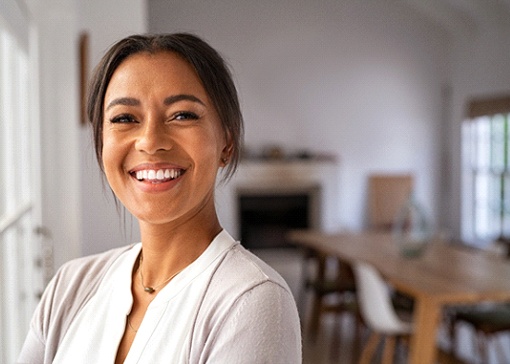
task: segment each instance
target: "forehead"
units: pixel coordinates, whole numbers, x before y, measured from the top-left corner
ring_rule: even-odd
[[[166,51],[160,51],[155,53],[143,52],[134,54],[129,56],[115,69],[106,89],[105,100],[112,93],[131,93],[153,91],[172,88],[181,92],[197,92],[206,96],[206,92],[201,81],[192,65],[177,53]]]

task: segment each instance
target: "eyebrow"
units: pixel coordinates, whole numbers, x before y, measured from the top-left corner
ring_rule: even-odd
[[[136,106],[140,105],[140,101],[134,98],[124,97],[120,97],[122,98],[117,98],[111,101],[106,108],[105,111],[107,111],[111,108],[117,105],[132,106]]]
[[[178,94],[165,98],[163,103],[167,106],[171,105],[180,101],[186,100],[198,103],[205,106],[205,103],[195,96],[187,94]],[[111,101],[108,105],[105,110],[106,111],[113,107],[117,105],[130,106],[138,106],[141,104],[139,100],[135,98],[125,97],[120,97],[122,98],[117,98]]]
[[[199,103],[200,104],[205,106],[205,103],[195,96],[187,94],[178,94],[180,95],[176,95],[168,97],[164,100],[164,104],[167,105],[167,106],[180,101],[186,100]]]

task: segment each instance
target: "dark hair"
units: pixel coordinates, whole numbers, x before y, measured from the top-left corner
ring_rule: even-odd
[[[104,99],[107,88],[113,74],[120,64],[130,56],[142,52],[155,53],[165,51],[177,53],[193,67],[202,83],[218,114],[226,137],[232,144],[231,154],[224,178],[226,181],[234,174],[240,159],[243,134],[243,121],[236,89],[230,72],[225,62],[218,52],[197,36],[186,33],[177,33],[175,34],[138,35],[130,36],[119,41],[110,48],[96,67],[90,82],[87,103],[87,116],[92,124],[96,157],[101,169],[103,170],[102,154],[103,144],[102,134],[103,130],[103,117]]]

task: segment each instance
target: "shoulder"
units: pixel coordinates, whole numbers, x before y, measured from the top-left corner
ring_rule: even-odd
[[[210,279],[206,292],[207,295],[219,298],[230,299],[260,285],[266,285],[276,289],[280,289],[291,294],[289,287],[283,278],[270,266],[254,254],[245,248],[224,230],[213,240],[210,250],[215,252],[220,259],[216,262],[214,270],[211,275]]]
[[[240,243],[235,243],[227,253],[223,262],[218,268],[217,275],[228,275],[232,277],[236,283],[243,282],[247,285],[258,284],[266,282],[270,282],[282,287],[283,289],[288,290],[287,284],[280,274],[265,262],[242,246]]]
[[[124,253],[130,250],[133,246],[120,247],[100,254],[75,259],[66,263],[59,269],[46,288],[32,319],[31,329],[34,333],[45,346],[56,348],[75,316],[94,294],[99,286],[104,276],[113,263]]]
[[[279,306],[292,308],[289,312],[295,313],[295,302],[292,293],[284,279],[270,266],[238,243],[233,243],[223,256],[212,275],[203,296],[200,309],[200,317],[206,317],[209,325],[221,325],[224,320],[234,313],[236,307],[244,306],[244,310],[253,307],[253,317],[258,317],[258,311],[264,308],[277,310]],[[250,302],[255,304],[246,305]]]
[[[61,268],[57,272],[54,278],[56,283],[65,282],[67,286],[71,283],[75,283],[78,285],[85,285],[95,280],[100,279],[112,264],[124,253],[132,249],[134,245],[129,245],[107,251],[102,253],[74,259],[63,264]]]
[[[195,329],[194,343],[191,354],[206,357],[212,362],[246,362],[247,355],[251,356],[250,362],[282,362],[295,363],[300,362],[301,343],[299,319],[294,299],[286,282],[273,268],[238,243],[231,246],[213,275],[203,300]]]
[[[123,247],[110,250],[99,254],[78,258],[70,261],[62,265],[48,285],[42,298],[40,305],[47,319],[56,319],[61,320],[67,318],[72,319],[73,313],[76,313],[88,300],[96,291],[105,275],[114,262],[123,254],[133,248],[133,245]],[[63,313],[72,317],[62,317]]]

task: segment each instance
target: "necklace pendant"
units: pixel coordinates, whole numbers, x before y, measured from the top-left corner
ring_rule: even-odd
[[[154,293],[155,291],[156,290],[152,287],[144,287],[144,291],[150,294]]]

